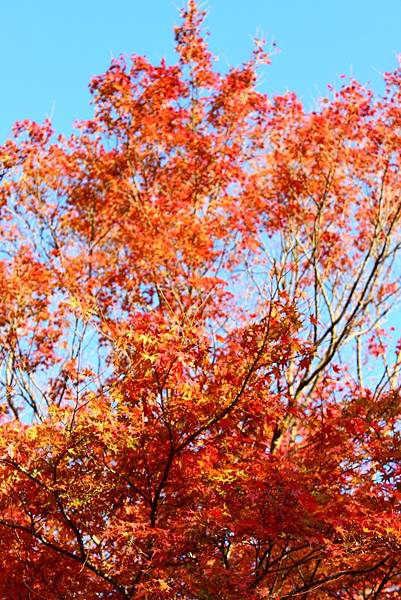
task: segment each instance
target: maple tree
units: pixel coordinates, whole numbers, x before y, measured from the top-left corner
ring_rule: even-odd
[[[400,388],[401,343],[393,342],[384,321],[400,295],[401,203],[401,69],[385,75],[386,93],[380,98],[351,79],[308,113],[293,93],[271,98],[257,89],[257,69],[269,60],[259,42],[247,64],[219,74],[201,30],[204,15],[191,0],[176,31],[177,64],[154,66],[142,57],[114,60],[106,73],[91,80],[95,117],[80,124],[72,137],[55,136],[50,123],[19,122],[12,138],[1,147],[0,352],[1,421],[0,438],[0,590],[6,598],[162,598],[209,599],[340,598],[359,599],[398,598],[401,593],[401,419]]]

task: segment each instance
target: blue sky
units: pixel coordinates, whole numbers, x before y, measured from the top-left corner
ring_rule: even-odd
[[[164,56],[169,60],[173,59],[173,44],[172,27],[179,21],[178,10],[182,0],[70,0],[62,2],[55,0],[0,0],[0,65],[2,93],[0,103],[0,141],[6,138],[14,121],[26,118],[40,120],[51,114],[57,131],[69,134],[74,119],[86,118],[91,114],[87,86],[91,77],[105,70],[114,55],[136,53],[145,54],[154,62]],[[252,36],[262,33],[270,43],[275,39],[280,49],[263,75],[263,89],[269,93],[280,93],[288,89],[296,91],[309,108],[324,94],[328,83],[339,84],[339,74],[352,74],[363,83],[370,82],[375,89],[380,90],[381,73],[396,67],[396,56],[401,50],[401,0],[302,0],[209,0],[207,7],[209,14],[206,25],[211,34],[210,45],[223,68],[245,60],[252,46]]]

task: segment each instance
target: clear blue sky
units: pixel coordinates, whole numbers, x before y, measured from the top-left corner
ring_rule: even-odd
[[[88,117],[90,113],[87,83],[92,76],[106,70],[112,56],[135,53],[145,54],[155,62],[163,56],[172,61],[173,38],[172,27],[179,21],[178,10],[183,0],[0,0],[0,61],[1,65],[0,140],[4,140],[15,120],[29,118],[41,121],[51,114],[57,131],[68,133],[74,120]],[[269,41],[276,40],[281,52],[273,58],[273,65],[266,69],[263,79],[263,89],[270,93],[279,93],[288,89],[296,91],[308,107],[313,106],[314,100],[325,93],[327,83],[338,83],[340,73],[350,74],[380,90],[381,73],[396,66],[396,56],[401,50],[401,0],[222,0],[209,0],[207,26],[211,34],[210,43],[213,52],[219,56],[223,68],[245,60],[252,46],[251,38],[261,32]]]

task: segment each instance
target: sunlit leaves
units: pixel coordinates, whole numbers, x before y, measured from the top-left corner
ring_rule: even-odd
[[[248,63],[219,73],[202,32],[203,12],[190,0],[175,31],[178,63],[153,65],[144,57],[119,58],[90,84],[94,107],[94,118],[79,124],[73,137],[55,137],[50,123],[18,122],[12,139],[0,149],[0,362],[1,417],[0,440],[0,587],[5,597],[238,599],[277,598],[394,598],[400,596],[400,511],[401,493],[400,348],[384,321],[400,293],[400,70],[386,76],[387,90],[380,99],[351,79],[329,95],[314,112],[306,112],[294,93],[270,99],[258,89],[258,65],[270,62],[259,41]]]

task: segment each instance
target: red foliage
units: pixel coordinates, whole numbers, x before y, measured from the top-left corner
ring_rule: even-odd
[[[90,82],[95,114],[70,139],[55,138],[50,123],[17,123],[13,138],[0,149],[1,174],[0,209],[0,385],[2,400],[0,439],[0,587],[2,598],[180,598],[191,599],[396,598],[401,596],[401,472],[400,343],[391,359],[392,339],[382,323],[400,293],[401,69],[386,75],[387,93],[378,99],[352,79],[322,102],[319,111],[307,113],[293,93],[271,99],[256,89],[258,64],[269,61],[258,42],[250,61],[224,75],[216,71],[201,29],[203,15],[191,0],[176,31],[178,63],[154,66],[142,57],[115,60],[106,73]]]

